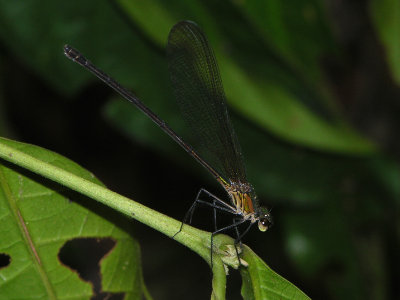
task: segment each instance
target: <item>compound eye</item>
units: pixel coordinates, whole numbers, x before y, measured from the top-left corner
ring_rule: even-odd
[[[267,231],[269,226],[268,227],[269,222],[267,220],[263,219],[264,220],[259,220],[258,225],[259,230],[262,232],[263,232]]]

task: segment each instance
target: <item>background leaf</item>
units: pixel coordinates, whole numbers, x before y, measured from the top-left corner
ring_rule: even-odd
[[[396,81],[397,85],[400,85],[400,42],[399,38],[400,32],[400,2],[393,0],[387,0],[383,1],[371,1],[369,7],[370,12],[375,29],[385,49],[386,57],[388,65],[393,75],[393,79]]]
[[[269,41],[267,36],[264,41],[279,47],[275,55],[284,55],[287,62],[265,61],[265,56],[252,55],[254,62],[261,61],[270,69],[279,71],[281,76],[290,81],[277,82],[275,78],[276,74],[265,70],[259,70],[261,76],[254,80],[247,74],[246,65],[239,66],[240,60],[235,55],[235,50],[225,51],[222,46],[234,47],[237,42],[231,32],[223,33],[216,28],[215,21],[211,20],[196,12],[194,19],[201,20],[201,26],[206,29],[211,27],[220,34],[209,37],[216,52],[227,96],[234,108],[260,126],[287,140],[314,148],[347,153],[370,153],[375,147],[341,122],[330,120],[324,120],[317,116],[300,102],[309,101],[326,101],[322,85],[327,84],[320,80],[321,72],[317,63],[321,51],[309,51],[313,46],[303,39],[301,44],[296,42],[296,38],[280,35],[281,46],[278,41]],[[164,46],[168,33],[166,31],[162,37],[153,27],[160,24],[159,28],[171,28],[173,24],[167,11],[160,11],[157,16],[163,16],[157,19],[160,23],[154,24],[151,17],[146,17],[141,12],[145,10],[140,2],[129,2],[123,0],[119,2],[133,22],[137,22],[140,27],[149,35],[151,39]],[[320,88],[320,95],[307,95],[307,86],[303,86],[301,93],[294,94],[289,85],[302,85],[305,76],[309,76],[310,81],[317,79],[320,83],[313,82],[311,86]],[[314,4],[304,2],[298,16],[300,23],[305,25],[307,13],[324,22]],[[308,24],[307,29],[319,28],[322,32],[317,36],[329,35],[327,28],[316,24]],[[327,38],[324,47],[328,50],[332,49],[333,40]],[[246,1],[246,5],[258,11],[268,12],[268,7],[255,8]],[[299,67],[306,69],[296,78],[295,69]],[[292,61],[295,53],[304,66],[298,66],[299,62]],[[286,19],[295,23],[288,26],[298,26],[292,16]],[[303,53],[311,53],[315,56],[305,59]],[[239,42],[249,44],[249,36]],[[307,46],[301,51],[295,48],[299,46]],[[271,14],[280,15],[277,11],[271,10]],[[279,21],[284,22],[285,16],[281,15]],[[285,46],[283,40],[292,42]],[[315,32],[311,31],[309,35],[313,38]],[[272,50],[263,45],[266,52]],[[230,31],[234,30],[236,26],[232,24]],[[286,63],[290,64],[293,69],[287,68]],[[262,20],[271,19],[262,15]],[[255,5],[262,2],[250,1]],[[311,62],[315,70],[310,70]],[[268,26],[258,28],[267,30]],[[276,24],[271,27],[276,28],[280,26]],[[259,21],[258,15],[254,22]],[[148,6],[146,11],[152,11]],[[281,12],[289,11],[283,8]],[[249,33],[253,28],[248,28]],[[288,51],[294,51],[290,55]],[[289,27],[286,35],[290,32]]]

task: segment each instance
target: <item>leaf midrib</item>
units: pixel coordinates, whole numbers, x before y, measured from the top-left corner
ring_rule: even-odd
[[[18,226],[21,234],[24,240],[26,246],[31,257],[31,260],[34,264],[39,274],[45,288],[47,292],[48,299],[57,299],[54,289],[40,260],[39,254],[36,249],[28,228],[25,223],[22,215],[19,209],[14,196],[9,185],[3,170],[5,167],[0,165],[0,186],[3,190],[5,196]]]

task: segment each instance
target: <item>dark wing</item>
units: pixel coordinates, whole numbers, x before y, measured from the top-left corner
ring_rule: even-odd
[[[195,23],[188,21],[183,21],[178,23],[172,28],[168,38],[167,53],[170,74],[174,93],[184,118],[191,128],[195,139],[198,144],[197,152],[226,180],[242,182],[247,182],[244,165],[239,143],[227,111],[226,100],[215,56],[203,32]]]

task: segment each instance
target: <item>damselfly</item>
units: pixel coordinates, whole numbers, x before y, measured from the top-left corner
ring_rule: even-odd
[[[213,236],[229,229],[235,229],[236,233],[235,247],[240,241],[242,237],[247,233],[253,224],[257,223],[260,231],[266,231],[273,223],[269,210],[260,206],[252,185],[247,180],[245,168],[239,143],[228,114],[225,96],[215,56],[209,44],[205,35],[197,25],[190,21],[181,21],[172,28],[169,35],[167,47],[167,56],[173,89],[184,118],[191,128],[195,138],[199,141],[200,147],[195,150],[178,135],[160,118],[154,113],[134,95],[112,78],[95,66],[78,51],[67,45],[63,48],[65,55],[87,69],[137,107],[213,175],[229,195],[230,203],[226,203],[204,189],[200,189],[194,202],[185,217],[184,223],[190,216],[190,222],[197,203],[211,206],[214,210],[214,223],[216,223],[216,209],[230,213],[234,216],[232,224],[216,230],[211,234],[211,262],[212,260]],[[243,232],[239,234],[238,226],[248,221],[249,225]],[[206,201],[201,199],[202,194],[206,194],[212,202]]]

